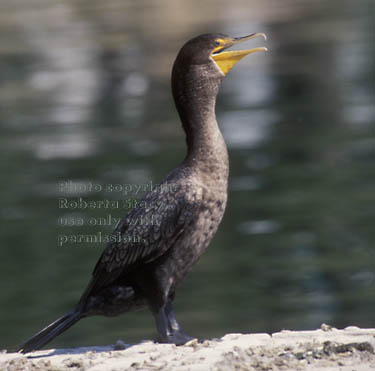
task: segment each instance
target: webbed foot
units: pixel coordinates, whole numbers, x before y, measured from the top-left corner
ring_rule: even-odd
[[[169,343],[177,345],[183,345],[188,342],[194,339],[195,338],[185,334],[182,330],[174,332],[162,336],[159,334],[158,338],[158,342],[163,343]]]
[[[176,319],[171,303],[169,302],[163,307],[155,314],[156,325],[158,332],[158,336],[157,341],[163,343],[170,343],[178,345],[182,345],[194,339],[194,337],[189,336],[183,332]]]

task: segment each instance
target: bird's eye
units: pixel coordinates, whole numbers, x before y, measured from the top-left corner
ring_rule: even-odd
[[[220,46],[220,42],[219,41],[215,41],[215,46]]]

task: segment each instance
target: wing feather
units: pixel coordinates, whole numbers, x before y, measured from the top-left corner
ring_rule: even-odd
[[[148,263],[164,254],[173,244],[186,227],[194,218],[199,204],[195,197],[186,197],[186,189],[181,188],[175,192],[162,192],[155,191],[148,193],[143,199],[145,207],[131,210],[122,220],[112,234],[121,234],[122,239],[109,242],[95,266],[92,279],[81,299],[80,303],[84,302],[86,298],[94,292],[116,280],[121,275],[128,270],[130,270],[140,263]]]

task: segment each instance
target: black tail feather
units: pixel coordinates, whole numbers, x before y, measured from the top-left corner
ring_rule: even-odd
[[[83,317],[79,311],[73,311],[66,314],[59,318],[37,333],[19,347],[18,352],[27,353],[41,348],[57,336],[69,328]]]

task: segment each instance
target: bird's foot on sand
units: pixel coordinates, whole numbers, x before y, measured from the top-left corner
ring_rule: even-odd
[[[164,336],[163,337],[159,336],[158,338],[158,342],[163,343],[169,343],[177,345],[183,345],[188,342],[194,339],[195,338],[188,335],[181,331],[177,331],[172,333],[171,333]]]

